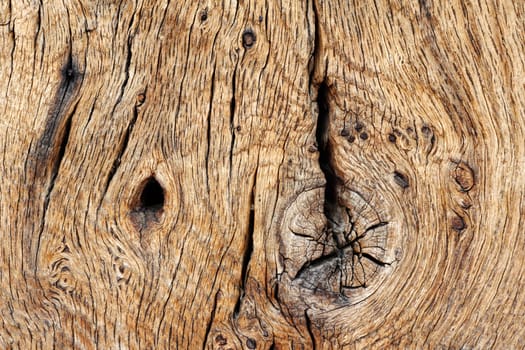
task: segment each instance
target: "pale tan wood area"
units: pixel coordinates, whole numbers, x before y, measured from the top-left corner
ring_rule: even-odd
[[[349,1],[228,1],[0,0],[0,349],[441,349],[525,349],[525,222],[525,94],[525,1]]]

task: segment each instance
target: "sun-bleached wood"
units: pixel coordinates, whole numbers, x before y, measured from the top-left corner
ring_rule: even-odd
[[[0,0],[0,348],[5,349],[347,349],[395,348],[516,349],[525,347],[525,237],[522,233],[525,215],[525,134],[525,4],[520,1],[273,1],[172,1]]]

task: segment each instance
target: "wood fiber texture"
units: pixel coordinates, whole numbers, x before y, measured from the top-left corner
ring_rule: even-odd
[[[286,0],[206,1],[0,0],[0,349],[425,349],[520,349],[525,347],[525,171],[525,1]]]

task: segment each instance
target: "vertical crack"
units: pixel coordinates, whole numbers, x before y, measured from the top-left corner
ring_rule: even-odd
[[[74,107],[72,112],[67,116],[65,124],[64,129],[61,136],[61,140],[57,157],[54,163],[53,168],[51,173],[51,177],[46,194],[44,201],[42,219],[41,218],[40,231],[37,240],[36,251],[34,263],[35,275],[36,275],[38,256],[40,249],[41,238],[44,231],[46,217],[50,201],[51,195],[54,189],[55,183],[58,176],[59,170],[65,155],[66,148],[69,141],[70,134],[73,116],[76,112],[78,102]]]
[[[324,211],[330,223],[334,216],[333,213],[337,205],[337,185],[340,181],[335,173],[331,163],[331,147],[329,137],[330,126],[329,113],[329,104],[328,100],[329,88],[324,80],[319,87],[317,102],[319,110],[317,122],[316,136],[319,152],[319,166],[325,177],[326,181]]]
[[[43,205],[43,211],[41,219],[40,230],[37,237],[32,238],[27,240],[35,242],[36,247],[31,244],[26,245],[26,257],[35,257],[28,262],[36,274],[37,264],[41,238],[44,231],[45,222],[50,200],[69,140],[73,117],[77,111],[78,101],[71,107],[75,94],[77,94],[83,79],[83,74],[79,72],[78,67],[73,57],[71,43],[70,44],[69,51],[65,62],[60,71],[60,83],[52,106],[49,111],[42,135],[37,142],[34,152],[37,161],[34,171],[35,178],[46,181],[49,178]],[[33,183],[30,193],[34,193],[36,190],[37,183]],[[32,254],[32,247],[35,247],[36,251]]]
[[[229,162],[230,160],[229,180],[227,181],[230,181],[232,174],[233,159],[233,155],[235,140],[235,131],[234,122],[236,103],[235,97],[236,91],[236,70],[235,68],[234,73],[232,79],[232,98],[230,104],[230,127],[232,135],[230,151],[230,157]]]
[[[212,309],[210,319],[207,325],[202,348],[203,350],[207,348],[206,347],[207,342],[211,329],[212,325],[214,321],[219,297],[219,296],[221,292],[220,290],[216,292]]]
[[[113,109],[112,114],[112,116],[117,106],[121,101],[123,97],[125,89],[128,83],[129,79],[129,72],[132,56],[132,38],[128,36],[127,45],[127,52],[124,70],[125,74],[124,80],[120,90],[119,96],[115,105]]]
[[[74,107],[73,111],[71,113],[67,118],[62,137],[61,136],[61,141],[58,154],[55,163],[53,167],[51,179],[48,191],[47,191],[45,200],[44,205],[44,211],[48,211],[47,210],[49,203],[50,196],[53,190],[57,176],[58,176],[59,169],[65,154],[66,147],[68,143],[71,129],[72,121],[72,117],[76,112],[77,107],[78,103]]]
[[[127,147],[131,133],[132,133],[134,126],[138,117],[138,109],[136,104],[133,110],[132,118],[119,145],[117,155],[108,174],[108,175],[104,189],[103,194],[106,194],[110,184],[117,170],[120,165],[121,159]],[[124,95],[125,89],[128,84],[129,76],[129,71],[131,63],[132,57],[132,41],[130,36],[127,42],[127,52],[125,64],[124,71],[125,76],[116,102],[112,109],[111,116],[113,116],[117,107],[120,103]]]
[[[214,68],[211,78],[210,98],[209,103],[209,107],[207,119],[207,146],[205,160],[206,184],[208,193],[210,193],[209,176],[209,156],[211,145],[211,123],[213,104],[213,99],[215,91],[215,83],[216,65]]]
[[[75,111],[63,119],[64,113],[71,104],[73,95],[77,92],[82,81],[82,74],[78,72],[78,68],[72,57],[71,47],[65,63],[60,72],[61,80],[51,108],[48,115],[42,136],[40,138],[37,145],[37,158],[42,162],[47,161],[55,147],[57,138],[62,140],[63,136],[58,134],[62,122],[68,124],[68,118],[71,118]],[[74,108],[76,111],[76,104]]]
[[[327,77],[325,75],[317,89],[317,99],[318,113],[316,131],[316,140],[319,152],[319,166],[325,177],[326,181],[325,191],[324,212],[328,220],[330,225],[333,223],[334,213],[337,209],[337,185],[341,182],[336,175],[331,162],[330,125],[330,117],[329,100],[330,88],[327,81]],[[317,5],[315,0],[312,3],[314,19],[314,36],[313,63],[310,69],[310,84],[315,84],[316,80],[314,76],[316,73],[316,68],[321,64],[320,51],[320,34],[319,15]]]
[[[319,167],[325,178],[323,212],[326,219],[325,233],[326,241],[317,243],[333,248],[313,260],[308,260],[299,269],[293,279],[301,279],[304,286],[311,289],[324,288],[332,289],[325,280],[329,278],[339,279],[340,285],[339,294],[344,288],[357,286],[366,287],[367,272],[362,263],[363,258],[381,267],[389,264],[372,253],[364,252],[362,243],[367,241],[367,234],[388,224],[388,222],[382,220],[372,224],[363,232],[356,232],[355,222],[364,218],[354,217],[353,211],[348,209],[354,204],[343,201],[342,195],[346,192],[345,182],[337,175],[333,151],[336,145],[330,135],[336,135],[331,128],[333,122],[330,109],[333,96],[337,93],[331,84],[328,74],[328,61],[323,55],[323,34],[320,22],[319,1],[312,0],[313,16],[314,36],[314,44],[309,68],[311,89],[313,94],[318,93],[314,102],[318,110],[315,134],[317,146]],[[310,322],[305,312],[306,323]]]
[[[138,109],[136,105],[133,110],[133,114],[132,118],[125,131],[123,138],[118,147],[117,157],[115,159],[113,163],[107,178],[103,193],[106,194],[110,184],[117,170],[120,165],[122,157],[128,145],[130,137],[136,123],[138,116]]]
[[[257,171],[254,176],[254,182],[250,196],[250,208],[248,229],[247,236],[247,240],[242,262],[241,275],[241,292],[234,308],[234,317],[237,317],[238,313],[239,313],[241,301],[244,296],[248,272],[249,263],[253,252],[253,246],[254,224],[255,215],[254,208],[254,202],[256,183]]]
[[[311,349],[314,350],[316,349],[316,344],[315,339],[312,328],[312,324],[310,319],[308,315],[308,310],[305,310],[304,315],[306,323],[306,327],[310,338],[311,340],[312,345]]]

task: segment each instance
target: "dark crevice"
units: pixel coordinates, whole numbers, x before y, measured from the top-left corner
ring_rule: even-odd
[[[214,322],[216,310],[217,308],[220,290],[216,292],[209,322],[207,324],[206,330],[203,343],[202,350],[206,349],[206,346],[211,329],[213,322]]]
[[[381,227],[388,225],[388,222],[384,221],[381,221],[377,223],[372,225],[365,229],[364,233],[359,237],[361,237],[365,235],[367,233]]]
[[[132,131],[138,116],[138,107],[139,106],[135,105],[133,111],[133,115],[131,120],[127,128],[123,138],[118,148],[118,153],[108,175],[108,177],[104,189],[103,193],[106,194],[110,184],[120,164],[121,159],[127,147],[130,135]],[[129,80],[129,71],[131,63],[132,57],[132,37],[128,37],[127,44],[127,51],[126,60],[124,68],[124,72],[125,76],[119,94],[110,114],[112,116],[114,116],[117,106],[121,103],[123,96]]]
[[[36,255],[28,251],[27,256],[35,256],[34,260],[31,258],[30,265],[36,270],[36,264],[40,247],[40,241],[44,230],[46,217],[50,200],[69,139],[70,132],[72,123],[72,119],[77,110],[78,102],[73,106],[71,112],[65,116],[65,114],[71,107],[73,98],[80,88],[83,78],[73,57],[71,42],[69,42],[69,51],[67,55],[66,60],[60,70],[60,81],[52,103],[48,113],[43,132],[37,143],[33,153],[36,163],[33,170],[35,178],[45,182],[49,179],[43,205],[43,211],[41,219],[41,228],[36,241]],[[38,187],[37,182],[33,184],[34,188],[29,191],[34,192]],[[27,245],[28,249],[31,249],[31,245]]]
[[[215,86],[215,76],[216,68],[215,66],[211,78],[210,98],[209,103],[209,109],[207,117],[207,146],[205,160],[206,184],[208,193],[210,193],[209,176],[209,156],[211,145],[211,122],[213,105],[213,101]]]
[[[316,345],[315,338],[313,333],[312,324],[310,319],[308,315],[308,310],[305,310],[304,314],[306,326],[309,336],[311,340],[311,349],[314,350],[316,349]]]
[[[342,250],[338,250],[326,255],[324,255],[312,261],[311,260],[306,262],[298,271],[295,276],[294,279],[301,279],[305,273],[310,273],[312,269],[316,269],[315,268],[329,263],[333,260],[335,259],[339,259],[341,256]]]
[[[265,25],[264,29],[265,27],[265,32],[268,32],[269,28],[268,23],[269,14],[269,10],[270,6],[266,6],[266,12],[264,18]]]
[[[374,263],[382,267],[389,265],[391,265],[391,263],[388,263],[381,260],[375,257],[370,254],[366,253],[363,253],[361,254],[363,258],[367,258],[368,259]]]
[[[338,226],[334,213],[338,206],[337,199],[337,186],[340,182],[335,173],[331,163],[331,151],[329,139],[329,131],[330,127],[329,114],[329,88],[327,83],[324,81],[319,85],[317,97],[318,113],[316,133],[316,140],[319,153],[319,166],[325,177],[326,181],[324,197],[324,213],[327,220],[327,229],[333,231],[334,227]],[[299,269],[294,278],[298,279],[315,268],[339,258],[344,254],[343,248],[337,248],[334,252],[320,257],[313,261],[309,260]],[[317,42],[317,29],[316,27],[316,44]],[[334,238],[337,243],[337,238],[334,234]]]
[[[229,163],[230,161],[229,179],[231,179],[233,162],[233,156],[235,140],[235,129],[234,122],[236,103],[235,97],[236,91],[236,71],[235,69],[232,79],[232,98],[230,104],[230,128],[232,136],[230,150],[230,156]]]
[[[280,301],[279,296],[279,282],[275,282],[273,288],[273,296],[274,300]]]
[[[254,176],[254,183],[250,197],[250,208],[248,229],[246,246],[242,262],[241,275],[241,292],[239,297],[234,308],[234,314],[236,318],[238,314],[240,309],[241,302],[244,295],[248,273],[248,269],[251,258],[253,251],[254,220],[254,201],[256,184],[255,183],[257,175],[257,171]]]
[[[389,264],[367,253],[363,253],[360,241],[370,232],[388,224],[388,222],[381,221],[369,226],[359,235],[354,236],[354,230],[355,222],[348,208],[341,204],[338,197],[339,188],[344,185],[343,181],[338,177],[333,165],[332,146],[330,140],[330,87],[325,78],[318,87],[317,98],[318,113],[316,135],[317,148],[319,152],[319,166],[324,175],[326,181],[324,193],[324,205],[323,209],[326,220],[326,233],[330,235],[329,240],[323,244],[332,245],[333,251],[313,260],[306,261],[297,272],[294,279],[302,279],[307,282],[312,280],[316,289],[323,284],[317,285],[318,278],[327,278],[338,271],[341,284],[341,290],[347,286],[342,285],[345,279],[344,270],[341,265],[356,255],[361,265],[361,259],[365,258],[380,266],[384,266]],[[317,13],[316,15],[316,48],[318,43]],[[319,64],[318,52],[314,52],[315,64]],[[348,223],[343,222],[341,218],[345,212],[348,219]],[[362,286],[366,287],[367,282],[363,280]],[[357,124],[356,128],[361,129],[362,125]]]
[[[38,237],[36,252],[35,262],[34,267],[36,269],[36,261],[38,261],[38,254],[40,250],[40,244],[42,235],[44,231],[45,225],[45,221],[50,201],[51,195],[54,189],[55,184],[59,171],[61,165],[64,158],[67,145],[68,144],[71,130],[73,116],[76,112],[77,107],[79,103],[77,103],[70,114],[66,119],[64,129],[61,136],[61,140],[58,153],[53,166],[51,173],[50,180],[44,201],[43,208],[43,212],[41,222],[41,228]]]
[[[318,105],[318,115],[316,133],[316,139],[320,153],[319,161],[321,166],[321,169],[326,176],[333,177],[333,171],[330,162],[330,152],[328,139],[329,127],[329,106],[328,99],[329,89],[327,84],[324,80],[320,85],[318,89],[317,103]]]
[[[125,131],[124,136],[118,147],[118,152],[116,157],[108,174],[108,177],[104,189],[103,193],[106,194],[110,184],[117,170],[120,165],[122,157],[124,153],[127,148],[129,142],[130,136],[136,123],[138,116],[138,108],[135,106],[133,110],[133,114],[132,118]]]
[[[74,108],[70,115],[67,117],[65,127],[64,125],[64,130],[62,134],[61,141],[58,154],[54,165],[52,170],[50,184],[45,198],[44,205],[44,213],[46,212],[49,204],[50,196],[53,190],[57,176],[58,176],[59,169],[65,154],[66,147],[68,143],[72,122],[72,118],[76,111],[78,103]]]
[[[338,238],[335,234],[339,225],[336,213],[341,210],[337,195],[337,187],[341,185],[342,181],[337,177],[333,168],[331,158],[330,129],[329,103],[328,99],[329,93],[329,86],[323,81],[319,87],[317,100],[319,112],[317,123],[316,136],[319,152],[319,166],[324,175],[326,180],[324,202],[324,213],[327,219],[328,227],[334,234],[334,238],[338,243]]]
[[[62,121],[63,113],[70,104],[71,103],[71,99],[80,86],[82,76],[78,72],[77,66],[73,59],[72,54],[70,49],[67,59],[60,72],[60,81],[57,92],[47,118],[43,133],[37,144],[37,158],[41,161],[47,161],[56,143],[57,132]],[[68,123],[67,119],[64,123]]]
[[[125,89],[128,83],[129,79],[129,72],[132,56],[132,52],[131,48],[132,44],[132,38],[128,36],[127,45],[127,52],[125,65],[124,69],[125,75],[123,83],[116,103],[113,109],[113,113],[117,106],[121,101],[123,97]]]

